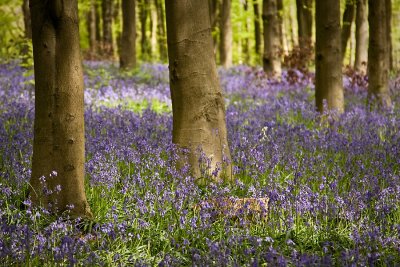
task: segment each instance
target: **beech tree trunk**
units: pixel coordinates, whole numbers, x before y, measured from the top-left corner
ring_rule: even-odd
[[[34,205],[42,205],[55,213],[59,213],[70,209],[73,216],[92,217],[84,189],[84,177],[85,147],[84,128],[83,75],[79,45],[78,12],[76,0],[62,1],[39,1],[31,0],[30,5],[32,17],[32,24],[35,82],[35,110],[34,133],[31,184],[30,196]],[[55,171],[57,175],[49,175]],[[57,186],[61,186],[61,191],[58,190]]]
[[[141,58],[144,60],[148,60],[150,55],[150,45],[149,41],[147,37],[147,22],[149,15],[149,7],[150,1],[148,0],[140,0],[140,7],[139,11],[141,30]]]
[[[388,82],[389,74],[389,64],[388,49],[389,47],[387,43],[388,38],[387,29],[387,20],[381,18],[386,18],[387,14],[386,10],[385,1],[368,0],[369,13],[368,17],[369,23],[369,37],[368,60],[368,78],[369,84],[368,89],[369,99],[369,103],[374,105],[376,104],[380,107],[391,107],[391,101]]]
[[[218,14],[218,7],[219,1],[217,0],[209,0],[209,9],[211,29],[213,41],[213,48],[214,54],[216,54],[218,49],[218,38],[217,34],[213,34],[216,32],[217,27],[219,23]]]
[[[277,0],[263,0],[263,17],[264,39],[264,47],[263,64],[263,68],[266,73],[271,76],[279,79],[281,75],[281,61],[280,57],[281,49],[280,28],[278,14]]]
[[[135,0],[122,0],[122,13],[123,27],[121,40],[120,63],[120,68],[125,69],[133,69],[136,65],[136,19]]]
[[[356,7],[356,40],[355,57],[355,61],[354,66],[355,70],[366,75],[367,71],[368,51],[368,23],[367,4],[367,0],[357,0]]]
[[[87,15],[87,26],[89,41],[89,51],[90,57],[93,57],[96,53],[97,42],[96,41],[96,11],[95,0],[91,0],[90,5],[90,9]]]
[[[113,1],[111,0],[102,0],[102,5],[103,27],[103,55],[107,58],[112,58],[113,56],[114,51],[113,42],[112,29],[113,7]]]
[[[158,21],[157,16],[157,12],[155,8],[155,6],[150,5],[150,24],[151,36],[150,41],[151,47],[150,52],[151,50],[151,59],[156,59],[155,54],[156,56],[157,46],[157,28]]]
[[[283,0],[277,0],[278,21],[279,25],[279,32],[281,47],[281,54],[286,55],[287,55],[288,51],[288,45],[286,35],[285,27],[283,17],[283,11],[284,13],[283,6]]]
[[[328,110],[331,110],[340,113],[344,112],[344,101],[342,79],[341,41],[340,12],[340,2],[336,0],[318,0],[316,3],[316,44],[315,53],[316,75],[315,80],[316,102],[317,110],[321,113],[325,111],[324,102],[326,101]]]
[[[231,13],[231,0],[222,0],[220,24],[220,63],[224,68],[228,68],[232,66],[232,36]]]
[[[352,23],[354,19],[355,7],[355,0],[346,0],[345,10],[343,16],[342,28],[341,37],[341,42],[342,60],[342,62],[344,58],[346,53],[347,45],[348,42],[351,34],[351,29]]]
[[[311,45],[312,33],[312,6],[313,0],[296,0],[297,15],[298,27],[298,41],[300,48],[302,48],[307,47]],[[319,0],[317,0],[318,3]]]
[[[98,2],[95,0],[95,13],[96,33],[96,41],[97,45],[96,49],[99,50],[99,47],[101,43],[102,45],[102,40],[101,23],[101,17],[100,10],[101,8]]]
[[[167,60],[167,44],[165,28],[165,18],[164,14],[163,1],[161,0],[154,0],[156,6],[158,22],[158,29],[157,34],[159,47],[160,57],[161,61],[164,62]]]
[[[254,26],[255,44],[255,50],[257,55],[259,55],[261,52],[261,31],[260,14],[258,0],[253,0],[254,21]]]
[[[244,39],[243,46],[244,60],[247,65],[250,61],[250,41],[248,36],[246,35]],[[248,14],[248,0],[244,0],[243,2],[243,6],[246,18],[245,23],[245,31],[246,33],[249,32],[250,26],[250,22]]]
[[[392,33],[391,21],[392,23],[392,5],[391,0],[385,0],[386,12],[386,19],[387,35],[388,55],[388,57],[389,71],[393,69],[393,53],[392,36],[391,31]]]
[[[213,45],[210,28],[208,1],[188,0],[166,0],[166,10],[167,32],[170,80],[173,114],[173,142],[181,148],[189,149],[189,155],[187,161],[191,168],[193,175],[198,178],[204,178],[199,163],[201,156],[196,149],[200,147],[207,158],[211,158],[210,167],[210,173],[217,168],[223,168],[217,175],[213,176],[215,180],[226,179],[231,179],[230,153],[227,138],[225,111],[225,103],[219,83],[218,75],[213,53]],[[201,183],[208,181],[201,179]]]
[[[32,37],[32,32],[31,19],[29,5],[29,0],[23,0],[22,8],[24,19],[24,28],[25,38],[31,39]]]

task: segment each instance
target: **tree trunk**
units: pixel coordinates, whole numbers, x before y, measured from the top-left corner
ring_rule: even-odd
[[[254,21],[254,25],[255,45],[255,51],[258,56],[261,52],[261,31],[260,16],[259,5],[258,0],[253,0]]]
[[[355,1],[353,0],[346,0],[345,10],[343,15],[343,19],[341,37],[341,41],[342,61],[343,61],[345,57],[347,46],[347,44],[351,34],[351,28],[354,17],[355,9]]]
[[[356,42],[355,57],[355,61],[354,66],[355,70],[365,75],[367,71],[368,49],[368,23],[367,4],[367,0],[357,0],[356,7]]]
[[[249,64],[250,60],[250,41],[247,35],[246,35],[244,39],[243,46],[243,50],[245,61],[245,63]],[[245,32],[248,33],[250,29],[250,20],[249,22],[250,17],[248,13],[248,0],[244,0],[243,2],[243,6],[245,14]]]
[[[95,15],[96,33],[96,49],[98,52],[99,48],[99,47],[102,43],[101,25],[101,17],[100,10],[101,8],[98,2],[95,0]]]
[[[306,48],[310,46],[311,45],[312,33],[312,0],[296,0],[297,13],[298,29],[298,41],[300,48]]]
[[[283,11],[284,13],[283,6],[283,0],[277,0],[278,19],[279,27],[279,35],[281,46],[281,52],[283,55],[287,55],[288,51],[288,46],[287,41],[286,34],[283,17]]]
[[[391,25],[392,27],[392,5],[391,0],[385,0],[386,12],[386,19],[387,35],[388,55],[388,57],[389,71],[393,70],[393,53],[392,36],[391,31],[392,33]]]
[[[224,68],[228,68],[232,66],[232,36],[231,13],[231,0],[222,0],[221,12],[220,25],[220,63]]]
[[[32,24],[35,82],[35,111],[32,173],[30,181],[31,189],[30,194],[32,201],[35,205],[42,205],[55,213],[59,213],[70,209],[73,216],[92,217],[84,189],[84,175],[85,149],[84,128],[83,75],[79,45],[78,12],[76,0],[62,1],[35,1],[31,0],[30,4],[32,17]],[[57,185],[61,186],[62,191],[58,192]],[[54,171],[58,174],[49,176]],[[50,195],[49,190],[54,191]]]
[[[369,0],[368,4],[369,12],[368,18],[369,22],[369,37],[368,60],[368,79],[369,83],[368,90],[370,104],[376,104],[380,107],[391,107],[391,102],[388,83],[389,69],[389,63],[387,37],[387,20],[381,18],[387,18],[386,9],[384,1]]]
[[[344,112],[344,103],[342,79],[341,41],[340,14],[340,2],[336,0],[318,0],[316,3],[316,45],[315,53],[316,75],[315,81],[316,101],[317,110],[321,113],[325,111],[324,102],[325,100],[328,109],[339,113]]]
[[[133,69],[136,65],[136,19],[135,0],[122,0],[122,13],[123,27],[121,40],[120,63],[120,69]]]
[[[25,38],[31,39],[32,37],[32,32],[31,19],[29,7],[29,0],[23,0],[22,8],[24,19],[24,28]]]
[[[263,68],[266,73],[271,76],[279,79],[281,75],[281,64],[280,55],[281,51],[280,30],[277,5],[277,0],[263,0],[263,17],[264,39],[264,47],[263,64]]]
[[[87,15],[87,26],[89,41],[89,50],[90,58],[92,58],[96,53],[96,48],[97,44],[96,39],[96,12],[95,1],[93,0],[91,0],[90,7],[90,9]]]
[[[161,0],[154,0],[155,2],[157,12],[158,24],[158,31],[157,33],[159,46],[160,58],[163,63],[167,60],[167,47],[166,40],[165,23],[164,14],[163,1]]]
[[[113,56],[114,51],[113,42],[112,32],[113,4],[113,0],[102,0],[103,30],[103,55],[107,58],[112,58]]]
[[[150,40],[151,48],[151,57],[153,60],[156,59],[157,45],[157,26],[158,22],[157,17],[157,12],[155,8],[155,6],[151,5],[149,6],[150,10],[150,24],[151,36]]]
[[[141,28],[141,56],[142,60],[148,60],[150,55],[150,50],[149,52],[150,46],[149,41],[147,37],[147,22],[149,15],[149,7],[150,1],[148,0],[140,0],[140,7],[139,11]]]
[[[189,1],[166,0],[167,33],[170,79],[173,113],[173,142],[181,148],[189,149],[188,162],[195,178],[205,178],[199,165],[200,155],[197,150],[201,148],[206,157],[211,158],[209,174],[216,168],[223,167],[219,174],[212,177],[217,180],[224,179],[231,179],[230,153],[227,138],[224,98],[220,86],[215,62],[213,54],[213,46],[210,28],[208,1],[188,0]],[[205,179],[200,181],[207,182]]]

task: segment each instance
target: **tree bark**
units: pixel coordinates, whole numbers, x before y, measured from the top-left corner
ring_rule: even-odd
[[[136,19],[135,0],[122,0],[122,13],[123,27],[121,40],[120,63],[120,69],[131,69],[136,67]]]
[[[244,59],[245,63],[249,64],[250,60],[250,41],[247,35],[246,35],[244,39],[243,46]],[[245,31],[246,33],[249,32],[250,28],[250,16],[248,16],[248,0],[244,0],[243,2],[243,6],[245,14],[246,19],[245,20]]]
[[[200,147],[207,158],[211,158],[209,174],[218,167],[222,167],[221,171],[212,177],[217,180],[224,179],[231,179],[230,153],[227,138],[224,98],[220,86],[215,62],[213,54],[213,45],[210,28],[208,1],[188,0],[189,1],[166,0],[166,10],[167,32],[170,79],[173,113],[173,142],[181,148],[185,148],[189,150],[187,162],[196,178],[205,178],[199,165],[200,154],[196,150]],[[204,179],[199,180],[203,182],[208,182]]]
[[[316,76],[315,85],[317,110],[321,113],[325,111],[324,102],[325,100],[326,102],[328,110],[334,111],[340,113],[344,112],[344,103],[342,79],[341,41],[340,14],[340,2],[336,0],[318,0],[316,3],[316,45],[315,52]]]
[[[107,58],[112,58],[113,56],[114,51],[113,42],[112,30],[113,8],[113,0],[102,0],[102,5],[103,27],[103,55]]]
[[[253,0],[254,21],[254,26],[255,44],[255,51],[258,56],[261,52],[261,29],[260,16],[259,5],[258,0]]]
[[[391,0],[385,0],[386,14],[386,19],[387,35],[388,55],[388,57],[389,71],[393,70],[393,54],[392,35],[392,22],[392,5]]]
[[[281,51],[280,28],[278,14],[277,0],[263,0],[263,17],[264,39],[264,47],[263,64],[263,68],[266,73],[271,76],[279,79],[281,75],[281,62],[280,55]]]
[[[231,0],[222,0],[221,12],[220,25],[220,63],[224,68],[228,68],[232,66],[232,36],[231,13]]]
[[[147,22],[149,15],[149,7],[150,1],[148,0],[140,0],[140,7],[139,11],[141,30],[141,56],[142,60],[148,60],[150,55],[150,46],[149,41],[147,37]]]
[[[99,45],[102,44],[102,40],[101,25],[101,17],[100,10],[101,8],[98,2],[95,0],[95,15],[96,33],[96,41],[97,45],[96,50],[99,50]]]
[[[312,6],[313,0],[296,0],[297,13],[298,29],[298,41],[300,48],[306,48],[311,45],[312,33]]]
[[[356,42],[355,57],[355,61],[354,66],[355,70],[363,74],[367,73],[368,48],[368,23],[367,4],[367,0],[357,0],[356,7]]]
[[[287,55],[288,51],[288,45],[287,41],[286,34],[283,17],[283,11],[284,13],[283,6],[283,0],[277,0],[278,21],[279,25],[279,35],[281,46],[281,52],[283,55]]]
[[[55,213],[59,213],[70,209],[73,216],[92,217],[84,189],[84,168],[85,156],[84,150],[85,146],[84,129],[83,74],[80,55],[77,0],[63,1],[47,1],[31,0],[30,5],[32,17],[32,24],[35,82],[35,110],[34,133],[32,167],[32,173],[30,181],[31,188],[30,195],[34,205],[42,205]],[[49,176],[53,171],[57,172],[56,176]],[[57,185],[61,185],[61,191],[57,192]],[[41,179],[42,175],[46,179]]]
[[[218,12],[219,0],[209,0],[209,9],[211,29],[213,41],[213,48],[214,54],[216,54],[218,49],[218,38],[217,34],[214,34],[216,31],[219,21]]]
[[[29,7],[29,0],[23,0],[22,8],[24,19],[24,30],[25,38],[31,39],[32,37],[32,32],[31,19]]]
[[[343,61],[345,57],[347,46],[351,33],[351,27],[354,19],[355,7],[355,0],[346,0],[345,10],[343,15],[343,19],[341,37],[341,41],[342,61]]]
[[[368,60],[368,75],[369,87],[368,85],[369,102],[372,106],[376,104],[380,107],[391,107],[391,101],[388,82],[389,72],[389,63],[387,37],[387,20],[381,18],[387,18],[385,1],[368,0],[369,13],[368,17],[369,23],[369,37]]]
[[[157,12],[158,24],[158,32],[157,32],[159,48],[160,56],[161,61],[164,62],[167,60],[167,45],[166,41],[165,22],[164,14],[163,1],[161,0],[154,0],[155,2]]]
[[[153,7],[152,3],[149,7],[150,11],[150,24],[151,36],[150,41],[151,47],[150,51],[152,56],[151,57],[153,60],[156,59],[157,45],[157,31],[158,25],[157,27],[158,21],[157,16],[157,12],[155,8],[155,4]]]
[[[96,11],[95,0],[91,0],[90,5],[90,9],[87,15],[87,26],[89,41],[89,51],[90,57],[93,57],[96,53],[97,48],[96,33]]]

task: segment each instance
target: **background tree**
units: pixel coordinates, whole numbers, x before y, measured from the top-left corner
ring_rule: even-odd
[[[114,51],[113,42],[112,25],[113,13],[113,0],[102,0],[102,7],[103,29],[103,50],[103,55],[107,58],[112,58],[113,56]]]
[[[343,14],[341,38],[342,62],[346,54],[347,44],[351,34],[351,29],[354,18],[355,8],[355,0],[346,0],[345,9],[344,13]]]
[[[376,103],[381,107],[390,107],[391,103],[388,80],[389,76],[389,66],[388,45],[387,20],[381,18],[386,18],[388,14],[385,1],[368,0],[368,5],[369,13],[368,17],[369,25],[369,37],[368,60],[368,78],[369,83],[368,90],[370,104]]]
[[[336,0],[316,0],[316,37],[315,60],[316,70],[315,79],[316,104],[318,112],[324,112],[324,101],[326,101],[328,110],[334,110],[340,113],[344,111],[344,103],[342,77],[341,43],[340,10],[340,2]]]
[[[357,0],[356,5],[356,39],[355,58],[354,67],[356,71],[366,74],[367,70],[368,50],[368,23],[367,4],[367,0]]]
[[[136,15],[135,0],[122,0],[122,8],[123,24],[123,28],[121,40],[120,61],[120,68],[134,68],[136,65]]]
[[[258,56],[261,52],[261,31],[260,14],[258,0],[253,0],[254,21],[254,29],[255,51]]]
[[[32,171],[30,182],[31,188],[30,195],[34,204],[41,204],[55,212],[61,212],[67,210],[69,206],[73,215],[86,217],[90,218],[91,214],[84,190],[84,169],[85,155],[83,85],[83,75],[80,52],[77,4],[77,0],[63,1],[40,1],[30,0],[32,23],[35,82],[35,111]],[[48,177],[53,171],[57,172],[56,176]],[[57,185],[61,185],[61,191],[57,193]],[[52,195],[45,192],[45,188],[52,191]],[[46,179],[40,179],[43,175]]]
[[[149,17],[150,11],[150,1],[148,0],[140,0],[139,3],[139,7],[140,27],[140,31],[141,35],[140,38],[141,52],[141,56],[142,60],[148,60],[150,55],[150,46],[149,39],[147,35],[147,22]]]
[[[160,58],[163,63],[167,60],[167,47],[165,27],[165,26],[164,5],[162,0],[154,0],[156,9],[157,10],[158,26],[158,32],[157,32],[159,48]]]
[[[391,25],[392,19],[392,4],[391,0],[385,0],[386,16],[386,23],[387,31],[386,29],[387,38],[388,52],[387,50],[388,56],[389,71],[393,69],[393,54],[392,35],[392,23]]]
[[[97,44],[96,31],[97,33],[96,24],[96,9],[95,0],[91,0],[89,10],[87,14],[87,28],[89,40],[89,51],[90,57],[93,57],[97,52]]]
[[[29,38],[30,39],[32,38],[32,34],[31,19],[29,5],[29,0],[23,0],[22,8],[24,20],[24,28],[25,38]]]
[[[228,68],[232,66],[232,36],[231,13],[231,0],[222,0],[222,4],[220,14],[220,62],[223,67]]]
[[[264,40],[264,44],[263,67],[265,72],[270,75],[277,78],[281,77],[281,61],[280,56],[281,50],[280,27],[278,13],[277,0],[263,0],[263,18]]]
[[[313,0],[296,0],[297,15],[298,29],[298,41],[300,48],[304,48],[310,45],[311,44],[312,36],[312,22],[313,18],[312,13],[312,8]]]
[[[225,103],[219,83],[216,65],[213,54],[213,43],[210,30],[209,10],[208,1],[191,0],[187,1],[177,0],[166,0],[166,11],[169,65],[173,115],[173,142],[180,147],[189,149],[189,156],[188,161],[195,177],[201,177],[199,162],[200,155],[196,151],[200,146],[206,157],[211,157],[211,171],[226,159],[230,162],[230,155],[228,143],[225,116]],[[228,164],[216,178],[226,177],[231,178],[231,169]]]

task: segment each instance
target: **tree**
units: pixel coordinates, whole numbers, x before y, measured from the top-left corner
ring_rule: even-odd
[[[218,15],[218,7],[219,1],[217,0],[209,0],[209,9],[210,21],[212,32],[214,52],[216,54],[218,47],[218,38],[217,34],[213,34],[215,33],[219,22]]]
[[[167,60],[167,51],[166,40],[165,23],[164,14],[163,1],[161,0],[154,0],[157,12],[158,24],[158,32],[157,32],[159,48],[160,56],[161,61],[163,62]]]
[[[355,59],[354,66],[355,70],[365,75],[367,71],[368,49],[368,25],[367,4],[367,0],[357,0],[356,5],[356,40]]]
[[[263,67],[264,71],[268,74],[274,77],[279,78],[281,75],[281,61],[280,56],[281,50],[280,27],[279,19],[278,14],[277,0],[263,0],[263,12],[264,44]]]
[[[124,69],[125,68],[134,68],[136,65],[136,19],[135,0],[122,0],[122,7],[123,27],[121,40],[120,63],[120,68]]]
[[[141,46],[141,57],[143,60],[147,60],[150,55],[150,46],[149,41],[147,37],[147,21],[149,16],[150,6],[150,0],[140,0],[139,3],[140,3],[139,8],[139,12],[141,32],[141,38],[140,42]]]
[[[369,0],[368,3],[369,13],[368,17],[369,23],[369,37],[368,60],[368,82],[369,80],[368,91],[370,103],[371,104],[377,103],[379,107],[391,107],[391,101],[388,82],[389,74],[389,62],[388,49],[389,47],[387,43],[388,38],[387,35],[387,20],[382,18],[387,18],[387,10],[384,1]]]
[[[84,189],[84,171],[85,153],[83,87],[83,73],[80,52],[77,4],[77,0],[61,1],[48,1],[30,0],[32,23],[35,83],[35,109],[32,172],[30,183],[31,189],[30,194],[32,201],[35,205],[42,205],[54,212],[62,212],[70,208],[72,215],[84,217],[92,217]],[[57,175],[48,176],[55,171]],[[48,190],[54,191],[51,195]],[[60,192],[58,185],[62,186]]]
[[[260,14],[258,0],[253,0],[254,21],[254,25],[255,47],[255,51],[258,56],[261,52],[260,50],[261,46],[261,31],[260,18]]]
[[[231,0],[222,0],[220,24],[220,63],[224,68],[228,68],[232,66],[232,36],[231,13]]]
[[[23,0],[22,8],[24,19],[24,28],[25,38],[31,39],[32,37],[31,19],[29,7],[29,0]]]
[[[95,0],[91,0],[90,2],[90,6],[89,10],[87,14],[87,27],[89,38],[89,51],[91,56],[95,55],[97,51],[96,28],[96,11]]]
[[[113,0],[102,0],[102,6],[103,28],[103,50],[104,56],[108,57],[113,57],[114,50],[113,43],[112,29],[113,7]]]
[[[178,0],[166,0],[166,9],[168,52],[173,115],[173,142],[180,147],[189,150],[188,162],[195,177],[201,177],[201,170],[199,164],[200,155],[196,151],[200,146],[205,156],[211,158],[210,166],[212,171],[225,161],[230,162],[230,155],[227,138],[225,115],[225,104],[219,82],[213,51],[213,43],[210,28],[208,1],[190,0],[186,1]],[[231,178],[231,169],[229,164],[224,166],[215,179]]]
[[[327,107],[329,110],[333,110],[339,113],[344,112],[344,103],[342,79],[341,41],[340,14],[340,1],[334,0],[316,0],[316,45],[315,52],[316,76],[315,80],[316,102],[317,110],[320,112],[324,112],[324,101],[326,101]]]
[[[312,6],[313,0],[296,0],[297,15],[298,27],[298,41],[300,48],[306,48],[311,45],[312,29]]]
[[[346,54],[347,44],[351,34],[351,28],[354,17],[355,9],[355,0],[346,0],[345,10],[343,15],[343,19],[341,37],[341,42],[342,60],[342,62]]]
[[[386,33],[387,37],[388,53],[387,52],[388,56],[389,71],[393,69],[393,54],[392,35],[391,25],[392,17],[392,5],[391,0],[385,0],[386,16],[386,26],[387,28]]]

